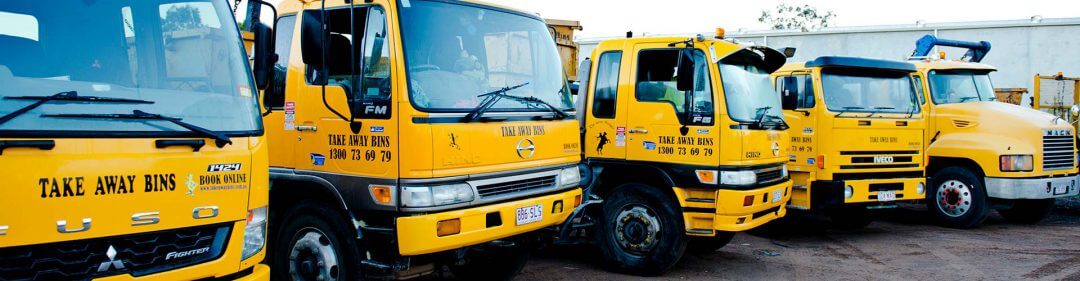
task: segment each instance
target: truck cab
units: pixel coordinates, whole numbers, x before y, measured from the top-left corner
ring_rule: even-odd
[[[268,147],[259,113],[256,88],[231,8],[223,1],[182,0],[178,1],[78,1],[59,3],[31,1],[6,1],[0,4],[0,87],[0,164],[5,180],[0,201],[6,208],[0,215],[0,280],[269,280],[270,269],[264,264],[268,199]]]
[[[719,38],[704,38],[700,35],[695,38],[629,38],[602,41],[583,64],[582,89],[578,103],[582,128],[585,160],[595,181],[588,189],[593,208],[586,212],[596,226],[594,236],[609,269],[640,275],[658,275],[673,266],[685,252],[711,252],[727,244],[736,232],[755,228],[785,215],[791,184],[783,151],[788,145],[787,127],[780,110],[780,100],[769,81],[769,73],[783,65],[785,58],[778,51],[764,47],[739,45]]]
[[[788,208],[826,213],[838,225],[848,227],[862,227],[871,222],[870,209],[897,207],[896,202],[909,202],[925,198],[924,160],[923,145],[926,123],[919,105],[916,86],[910,75],[916,71],[914,64],[905,62],[849,57],[834,57],[828,56],[805,62],[789,63],[772,74],[777,88],[781,95],[785,118],[792,128],[789,164],[794,182],[794,192]]]
[[[269,111],[264,118],[273,152],[270,156],[271,217],[272,265],[283,268],[274,272],[276,278],[306,280],[355,280],[359,278],[407,278],[430,273],[446,265],[464,280],[507,279],[524,267],[527,248],[539,236],[536,231],[563,223],[581,200],[580,140],[572,102],[555,44],[543,19],[524,11],[471,1],[341,1],[286,1],[279,6],[274,49],[279,59],[270,72],[273,82],[263,94]]]

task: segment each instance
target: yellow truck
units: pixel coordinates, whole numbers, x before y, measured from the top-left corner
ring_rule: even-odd
[[[966,42],[941,39],[928,35],[919,40],[911,61],[919,69],[914,77],[925,97],[920,100],[927,115],[926,151],[928,155],[927,172],[930,183],[926,200],[928,209],[945,225],[958,228],[972,228],[982,223],[991,210],[995,210],[1009,221],[1034,224],[1044,218],[1053,207],[1055,198],[1077,195],[1076,133],[1073,127],[1063,119],[1037,110],[996,101],[989,74],[997,69],[979,62],[991,48],[988,42]],[[961,60],[946,60],[944,51],[936,57],[927,56],[936,45],[969,48]]]
[[[580,68],[583,93],[578,95],[578,118],[582,123],[585,162],[589,166],[591,182],[586,192],[589,201],[581,223],[593,225],[593,236],[609,269],[640,275],[658,275],[672,267],[686,251],[709,252],[725,246],[736,232],[754,228],[786,215],[784,207],[790,197],[791,184],[783,151],[788,145],[787,125],[780,110],[780,100],[771,86],[769,74],[783,65],[785,57],[775,50],[764,47],[745,46],[722,40],[722,28],[716,38],[632,38],[601,41]]]
[[[261,264],[265,255],[268,196],[268,147],[259,113],[256,87],[266,82],[253,80],[237,27],[225,1],[175,1],[69,1],[61,4],[37,1],[5,1],[0,6],[0,109],[0,169],[4,170],[5,188],[0,193],[0,204],[8,209],[0,213],[0,280],[269,280],[270,268]]]
[[[924,160],[923,145],[925,122],[918,101],[916,86],[911,76],[916,70],[913,64],[904,62],[851,57],[826,56],[805,62],[789,63],[772,74],[781,97],[786,120],[792,128],[789,161],[795,188],[788,208],[824,212],[838,225],[846,227],[862,227],[871,222],[870,209],[897,207],[896,203],[923,199],[925,195]]]
[[[267,68],[271,82],[263,97],[269,111],[264,118],[270,145],[271,257],[275,278],[313,280],[355,280],[361,278],[408,278],[429,273],[445,265],[464,280],[506,279],[523,268],[528,246],[540,235],[536,231],[563,223],[581,201],[580,143],[573,105],[554,42],[543,19],[531,13],[470,1],[386,0],[360,1],[284,1],[280,3],[273,46],[279,60]]]

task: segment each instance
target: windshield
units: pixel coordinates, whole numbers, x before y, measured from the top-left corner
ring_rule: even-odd
[[[211,130],[236,134],[252,134],[261,130],[257,105],[245,55],[231,11],[224,1],[167,1],[99,0],[95,1],[66,1],[61,4],[45,1],[6,1],[0,8],[0,69],[0,116],[15,113],[14,118],[0,125],[0,135],[58,135],[68,133],[120,132],[141,135],[174,134],[193,134],[189,130],[166,121],[87,118],[56,118],[42,115],[69,114],[130,114],[136,109],[178,119]],[[141,100],[145,103],[66,101],[48,101],[24,113],[15,112],[40,100],[32,99],[72,91],[79,96]]]
[[[985,101],[992,101],[996,100],[994,90],[989,77],[989,71],[957,70],[934,70],[929,73],[930,87],[933,101],[937,104],[960,103],[964,102]]]
[[[546,24],[540,20],[511,12],[479,7],[466,3],[448,3],[429,1],[412,1],[400,9],[403,42],[405,50],[410,99],[414,106],[426,111],[467,112],[480,105],[484,98],[479,95],[507,87],[526,84],[504,94],[522,97],[535,97],[560,109],[572,110],[573,104],[566,85],[560,58]],[[547,111],[543,106],[502,98],[487,111]]]
[[[769,73],[762,70],[757,66],[761,61],[759,56],[749,50],[743,50],[721,60],[718,65],[720,73],[729,116],[732,120],[742,122],[773,121],[782,120],[782,115],[780,103],[780,96],[773,87]],[[772,120],[763,120],[764,117]]]
[[[876,71],[864,69],[827,68],[822,71],[822,85],[825,102],[828,110],[834,112],[898,113],[915,113],[919,112],[914,84],[909,73],[896,71]]]

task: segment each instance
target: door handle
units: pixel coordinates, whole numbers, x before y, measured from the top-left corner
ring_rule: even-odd
[[[296,130],[299,131],[311,131],[313,132],[318,130],[317,126],[310,126],[302,125],[300,126],[296,126]]]
[[[635,134],[647,134],[648,132],[648,130],[646,129],[630,129],[629,128],[628,133]]]

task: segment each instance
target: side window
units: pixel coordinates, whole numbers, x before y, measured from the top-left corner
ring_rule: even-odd
[[[915,76],[912,76],[916,90],[916,93],[919,104],[924,105],[925,105],[925,99],[922,76],[917,75],[913,75]]]
[[[358,6],[353,9],[340,9],[326,10],[326,34],[327,41],[326,74],[320,74],[321,70],[307,67],[306,78],[309,83],[325,79],[327,85],[341,87],[348,97],[350,111],[353,117],[365,119],[389,119],[391,114],[390,91],[390,64],[385,11],[380,6]],[[320,17],[323,12],[319,10],[306,10],[304,16]]]
[[[594,117],[599,118],[615,118],[616,112],[617,93],[619,74],[621,66],[621,52],[607,52],[602,54],[598,62],[595,91],[593,98],[592,112]]]
[[[678,49],[667,49],[663,50],[646,50],[639,53],[639,63],[635,88],[635,97],[638,101],[671,103],[676,113],[683,114],[689,107],[692,111],[690,123],[698,123],[711,124],[713,112],[713,98],[707,63],[703,52],[697,49],[693,53],[693,58],[686,55]],[[691,66],[695,68],[694,87],[690,95],[677,90],[677,69],[680,61],[687,62],[694,62]],[[686,101],[688,96],[692,101]]]
[[[809,75],[795,75],[793,76],[785,76],[778,79],[777,88],[781,95],[783,103],[783,109],[790,110],[804,108],[813,108],[815,105],[813,81]]]
[[[296,19],[296,15],[286,15],[278,19],[277,28],[275,31],[275,52],[278,56],[278,60],[274,66],[274,70],[273,79],[268,87],[264,92],[267,107],[275,109],[279,109],[284,106],[285,96],[285,86],[288,64]]]
[[[364,46],[363,53],[363,68],[362,94],[365,99],[379,99],[384,100],[390,98],[390,59],[387,38],[386,18],[385,13],[381,7],[374,7],[369,11],[366,29],[364,35],[363,42]]]

